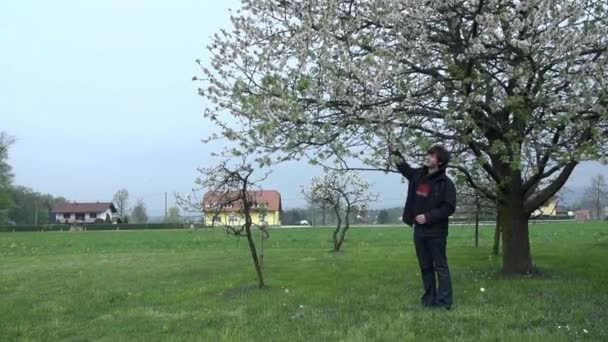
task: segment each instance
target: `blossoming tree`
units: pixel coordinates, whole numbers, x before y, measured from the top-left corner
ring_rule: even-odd
[[[339,252],[344,242],[346,234],[350,227],[350,215],[353,213],[360,213],[365,211],[369,204],[377,199],[377,195],[369,192],[370,185],[367,181],[363,180],[357,172],[351,171],[341,171],[332,170],[319,177],[314,177],[308,189],[301,189],[306,199],[314,203],[327,205],[333,209],[337,219],[337,223],[332,235],[333,241],[333,252]]]
[[[413,156],[439,140],[457,154],[453,164],[466,174],[470,170],[480,170],[491,179],[491,190],[476,182],[475,176],[467,178],[471,185],[496,197],[503,234],[503,270],[507,273],[529,273],[533,267],[529,241],[528,220],[532,212],[561,188],[581,160],[596,159],[606,156],[608,59],[608,3],[598,0],[242,0],[242,7],[231,16],[232,28],[216,33],[209,45],[211,60],[201,64],[203,85],[199,92],[213,103],[204,114],[222,130],[210,138],[225,137],[237,143],[236,151],[259,151],[258,161],[265,165],[289,159],[308,158],[314,163],[342,162],[346,168],[354,158],[363,161],[369,168],[384,169],[388,166],[387,144],[397,143],[404,154]]]

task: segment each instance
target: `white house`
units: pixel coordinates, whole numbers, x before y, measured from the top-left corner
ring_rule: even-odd
[[[86,203],[67,202],[63,203],[59,203],[54,206],[52,211],[56,218],[56,222],[65,223],[92,223],[104,221],[107,214],[111,218],[112,222],[116,222],[119,218],[117,214],[117,211],[113,203],[109,202],[92,202]]]

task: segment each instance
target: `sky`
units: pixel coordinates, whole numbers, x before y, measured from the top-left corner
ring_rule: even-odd
[[[191,77],[200,74],[195,59],[207,60],[206,46],[213,34],[223,28],[230,28],[229,9],[237,9],[239,2],[235,0],[212,1],[208,0],[145,1],[135,0],[43,1],[0,1],[0,130],[17,137],[17,143],[11,148],[9,161],[15,172],[15,184],[75,201],[110,201],[117,189],[129,189],[133,203],[138,197],[145,201],[150,215],[161,215],[164,211],[164,193],[168,192],[169,206],[173,205],[175,193],[189,192],[197,175],[197,169],[214,163],[209,154],[220,149],[219,145],[205,145],[200,140],[215,129],[201,116],[207,102],[195,92],[199,85]],[[284,208],[304,206],[299,187],[307,184],[322,171],[303,162],[292,162],[275,168],[263,188],[281,191]],[[364,173],[363,177],[373,184],[372,190],[380,194],[380,199],[373,207],[391,207],[404,205],[406,186],[396,174]],[[568,183],[569,188],[586,187],[592,175],[601,172],[608,175],[608,167],[590,161],[578,167]]]

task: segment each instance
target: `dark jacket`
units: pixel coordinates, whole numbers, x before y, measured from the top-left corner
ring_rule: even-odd
[[[449,217],[454,213],[456,206],[456,192],[454,184],[451,179],[447,177],[444,167],[430,175],[428,173],[428,168],[424,167],[418,168],[413,168],[407,163],[399,152],[393,153],[398,156],[400,160],[396,165],[401,174],[409,180],[407,196],[402,218],[403,222],[410,226],[415,226],[415,235],[426,237],[436,237],[447,236],[448,230]],[[430,184],[430,192],[427,199],[422,203],[415,203],[417,197],[416,190],[422,182]],[[414,217],[419,214],[424,214],[426,217],[426,224],[422,225],[416,223]],[[416,209],[421,212],[416,213]]]

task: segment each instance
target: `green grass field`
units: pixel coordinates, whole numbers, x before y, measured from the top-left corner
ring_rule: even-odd
[[[421,282],[412,243],[412,231],[404,227],[382,228],[353,228],[348,234],[343,253],[327,253],[331,246],[329,229],[274,229],[265,244],[265,277],[269,288],[261,290],[254,288],[255,276],[245,239],[237,240],[220,230],[178,231],[1,233],[0,238],[0,341],[27,340],[177,341],[186,340],[217,341],[366,341],[443,340],[569,341],[575,339],[608,340],[608,223],[531,225],[533,256],[541,274],[515,279],[504,279],[498,272],[502,261],[490,255],[493,231],[491,227],[482,228],[480,248],[474,248],[472,228],[452,228],[448,244],[448,254],[453,278],[455,305],[452,311],[438,311],[420,307]]]

